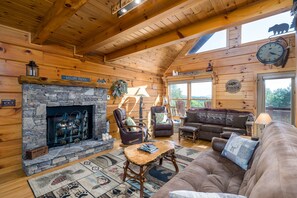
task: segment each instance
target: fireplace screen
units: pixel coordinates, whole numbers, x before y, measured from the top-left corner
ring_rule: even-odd
[[[52,147],[64,145],[71,143],[78,143],[84,140],[92,138],[92,124],[93,120],[92,116],[93,112],[93,106],[61,106],[59,107],[47,107],[47,143],[49,147]]]

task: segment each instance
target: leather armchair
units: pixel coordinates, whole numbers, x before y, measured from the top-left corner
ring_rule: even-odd
[[[155,137],[164,136],[169,136],[173,135],[173,124],[172,120],[168,118],[167,123],[165,124],[157,124],[156,121],[155,113],[167,113],[167,110],[165,106],[155,106],[151,107],[151,120],[153,127],[153,134]]]
[[[113,112],[117,125],[119,129],[121,139],[123,144],[125,145],[129,145],[141,143],[147,140],[148,135],[148,131],[146,126],[143,123],[143,126],[130,126],[126,125],[126,118],[127,118],[125,109],[119,108],[113,111]],[[133,127],[137,128],[137,130],[135,131],[130,131],[130,128]]]

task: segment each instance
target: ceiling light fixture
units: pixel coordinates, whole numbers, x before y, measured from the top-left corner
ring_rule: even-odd
[[[132,10],[138,6],[148,0],[119,0],[119,2],[111,7],[111,10],[112,14],[117,14],[118,17],[120,17]]]

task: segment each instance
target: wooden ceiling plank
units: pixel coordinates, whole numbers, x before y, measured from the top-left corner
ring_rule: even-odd
[[[109,28],[105,31],[101,33],[91,36],[90,39],[85,42],[80,46],[77,47],[77,53],[84,54],[98,48],[99,47],[115,40],[145,27],[160,20],[160,18],[165,18],[169,16],[173,13],[179,12],[188,7],[198,3],[205,0],[177,0],[173,1],[163,0],[155,0],[153,1],[148,1],[143,4],[137,8],[133,10],[124,16],[120,18],[119,22],[115,25]]]
[[[44,19],[40,25],[39,26],[32,40],[33,43],[40,44],[47,40],[51,33],[57,29],[69,19],[79,8],[85,4],[88,0],[65,0],[63,1],[57,0],[47,13]]]
[[[199,21],[175,30],[163,34],[152,38],[140,43],[135,44],[117,51],[110,53],[105,56],[106,61],[110,61],[118,59],[132,54],[141,52],[148,49],[167,46],[171,45],[180,40],[186,40],[190,39],[212,32],[218,31],[225,28],[259,19],[273,14],[282,12],[290,9],[292,5],[292,0],[263,0],[247,6],[235,10],[229,13],[216,16],[203,21]]]

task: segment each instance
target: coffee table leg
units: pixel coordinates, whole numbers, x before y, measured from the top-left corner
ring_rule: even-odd
[[[159,163],[159,165],[162,165],[163,159],[163,157],[161,157]]]
[[[125,165],[124,170],[123,181],[125,181],[127,174],[128,167],[130,162],[127,160]]]
[[[144,193],[144,179],[145,181],[144,175],[143,166],[140,166],[139,180],[140,182],[140,198],[142,198]]]
[[[178,136],[180,142],[181,136],[181,129],[179,129]]]
[[[196,137],[196,132],[193,132],[193,143],[195,143]]]
[[[179,171],[179,170],[178,166],[176,162],[176,157],[174,153],[171,155],[171,160],[175,168],[177,174]]]

